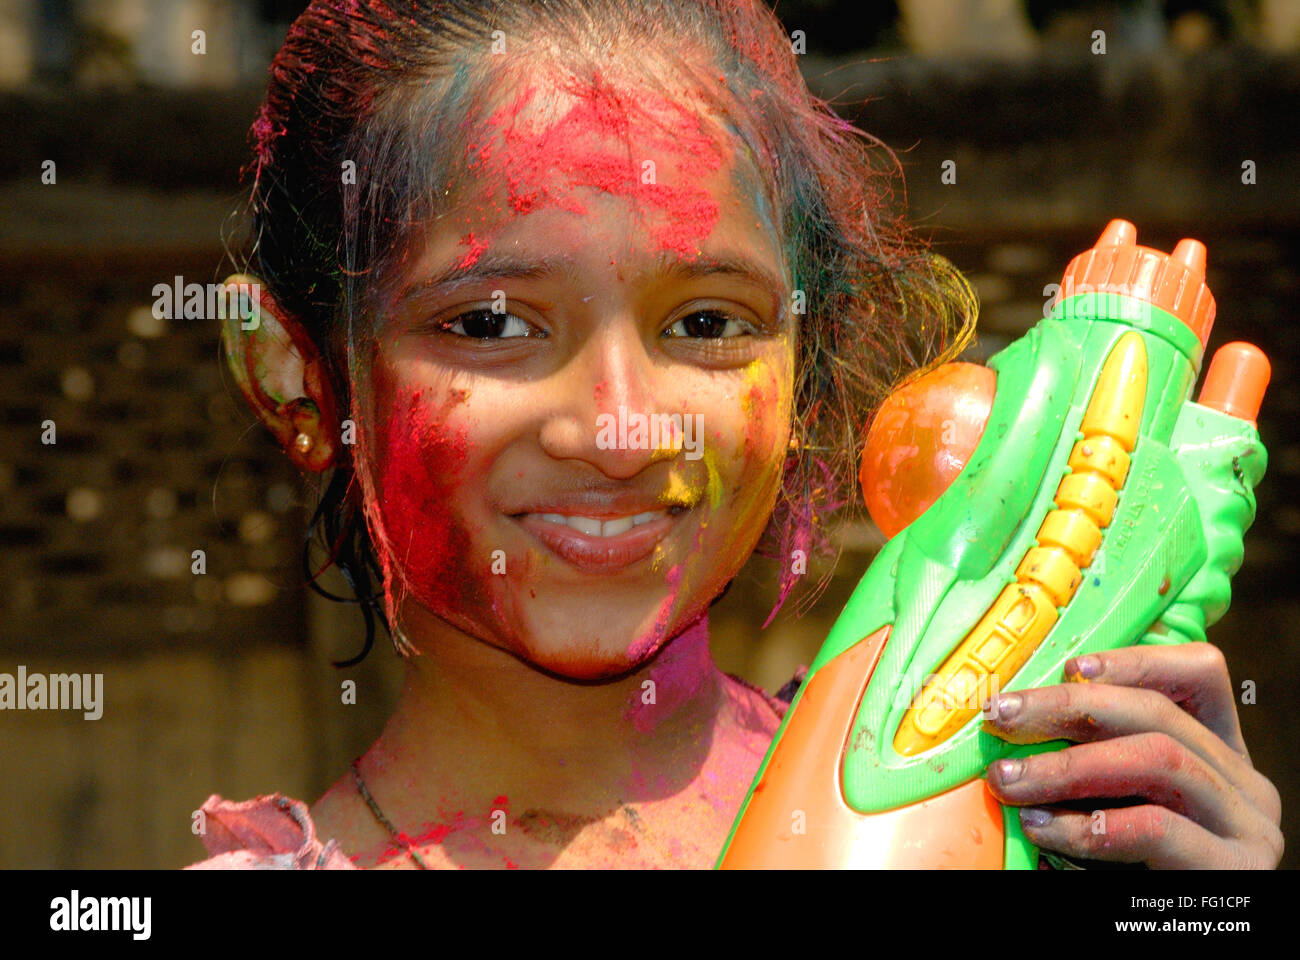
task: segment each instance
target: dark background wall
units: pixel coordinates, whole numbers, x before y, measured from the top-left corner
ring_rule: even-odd
[[[275,790],[313,800],[376,735],[391,706],[400,670],[384,640],[361,666],[337,672],[328,663],[359,649],[361,620],[354,609],[322,602],[305,591],[298,558],[314,492],[251,419],[220,365],[213,321],[154,321],[150,309],[156,282],[220,280],[229,270],[223,255],[243,193],[238,175],[269,60],[301,3],[206,0],[10,1],[0,13],[0,459],[0,672],[103,672],[106,704],[101,721],[57,712],[0,713],[0,867],[179,866],[202,856],[189,815],[212,791],[240,799]],[[977,358],[995,352],[1041,317],[1045,288],[1115,215],[1137,222],[1141,242],[1168,250],[1184,235],[1206,241],[1219,315],[1212,345],[1240,338],[1259,343],[1273,360],[1273,380],[1259,424],[1271,459],[1230,613],[1210,634],[1227,652],[1235,681],[1254,679],[1259,699],[1240,710],[1254,761],[1283,791],[1289,836],[1299,836],[1300,767],[1285,734],[1300,677],[1300,600],[1290,568],[1300,546],[1300,506],[1293,496],[1300,471],[1300,332],[1292,312],[1300,292],[1300,129],[1300,6],[1293,3],[854,3],[810,1],[777,5],[787,29],[806,33],[805,73],[813,90],[898,152],[911,217],[973,280],[983,301]],[[823,600],[802,618],[789,609],[764,633],[757,630],[772,602],[773,568],[756,559],[715,612],[715,651],[719,664],[773,690],[811,657],[881,540],[868,525],[838,531],[845,548]],[[207,30],[208,54],[190,54],[192,29]],[[359,702],[342,705],[338,684],[355,678]],[[42,421],[57,423],[57,444],[41,444]],[[205,550],[206,574],[191,574],[193,550]],[[956,161],[956,184],[940,182],[943,161]],[[44,161],[55,161],[56,183],[40,182]],[[1106,32],[1106,54],[1093,53],[1094,30]],[[1254,161],[1257,182],[1242,183],[1243,162]]]

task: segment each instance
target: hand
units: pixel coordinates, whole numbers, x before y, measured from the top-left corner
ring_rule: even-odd
[[[1283,853],[1279,793],[1270,781],[1253,768],[1239,726],[1234,693],[1222,652],[1206,642],[1163,646],[1133,646],[1072,659],[1065,664],[1063,685],[1006,693],[986,705],[984,730],[1012,743],[1031,744],[1061,738],[1078,745],[1021,759],[1003,759],[989,765],[988,788],[1004,804],[1022,807],[1020,819],[1028,839],[1039,847],[1080,858],[1145,864],[1155,869],[1275,869]],[[1052,807],[1052,803],[1098,799],[1098,812]],[[1107,808],[1106,798],[1142,798],[1142,805]]]

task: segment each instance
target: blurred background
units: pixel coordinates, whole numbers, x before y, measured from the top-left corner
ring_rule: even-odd
[[[290,0],[0,0],[0,509],[0,672],[104,673],[104,717],[92,723],[71,710],[0,713],[0,867],[180,867],[205,855],[189,816],[213,791],[234,800],[277,791],[312,802],[377,735],[394,701],[401,667],[384,635],[362,665],[340,671],[329,664],[359,651],[363,631],[357,609],[320,600],[303,587],[300,552],[315,494],[247,411],[220,366],[215,322],[153,317],[154,284],[222,280],[226,228],[245,196],[238,174],[270,60],[303,3]],[[1235,683],[1255,681],[1258,702],[1239,708],[1254,762],[1282,791],[1290,848],[1283,865],[1300,865],[1300,760],[1287,743],[1287,715],[1300,704],[1300,592],[1288,567],[1300,550],[1299,330],[1293,312],[1300,293],[1300,2],[1289,0],[1138,0],[1110,3],[1033,0],[783,0],[775,8],[789,31],[807,45],[800,59],[811,89],[899,154],[911,219],[974,281],[983,306],[975,359],[993,354],[1042,317],[1046,285],[1118,215],[1137,223],[1140,243],[1168,250],[1184,235],[1204,240],[1219,313],[1211,345],[1246,338],[1266,350],[1274,373],[1259,424],[1271,457],[1230,612],[1209,634],[1226,651]],[[882,539],[870,525],[838,530],[843,549],[825,594],[803,617],[792,602],[767,631],[758,631],[774,599],[775,568],[756,558],[713,613],[718,665],[774,691],[811,658]],[[357,680],[357,703],[341,704],[342,680]],[[57,422],[57,444],[40,442],[44,420]],[[193,550],[205,551],[206,574],[191,574]],[[205,54],[192,53],[196,29],[204,30]]]

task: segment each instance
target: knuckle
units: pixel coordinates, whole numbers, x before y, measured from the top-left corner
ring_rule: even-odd
[[[1172,773],[1181,770],[1185,763],[1185,751],[1181,744],[1168,734],[1158,731],[1143,735],[1142,755],[1150,768]]]
[[[1144,712],[1153,726],[1163,730],[1172,728],[1182,720],[1184,715],[1180,707],[1172,700],[1162,692],[1147,689],[1139,692]]]
[[[1150,843],[1158,843],[1164,840],[1169,833],[1171,822],[1170,811],[1164,807],[1152,804],[1136,808],[1133,815],[1133,831],[1136,837],[1145,837]]]
[[[1223,684],[1229,683],[1229,673],[1226,659],[1222,651],[1216,646],[1207,642],[1200,642],[1189,645],[1195,656],[1195,662],[1198,672]]]

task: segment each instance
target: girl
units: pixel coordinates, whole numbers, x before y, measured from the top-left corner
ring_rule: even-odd
[[[253,408],[304,471],[333,471],[317,517],[330,557],[390,632],[407,669],[399,706],[378,741],[311,809],[285,797],[207,802],[209,866],[516,867],[705,867],[712,864],[781,718],[782,703],[717,670],[709,654],[708,609],[762,541],[781,558],[822,545],[824,516],[854,496],[855,455],[869,414],[895,383],[957,355],[972,337],[974,296],[952,267],[916,247],[884,211],[889,187],[864,136],[808,93],[781,25],[759,0],[454,0],[430,4],[320,0],[296,22],[274,63],[267,97],[254,127],[252,278],[262,290],[254,319],[224,325],[230,367]],[[1063,855],[1165,866],[1276,866],[1282,852],[1277,791],[1248,761],[1223,660],[1212,646],[1123,650],[1070,662],[1066,678],[1096,681],[1029,692],[990,711],[989,731],[1021,743],[1064,737],[1085,742],[1059,753],[993,765],[987,783],[1001,801],[1020,806],[1030,839]],[[1148,802],[1109,811],[1109,837],[1097,839],[1066,801],[1131,795]]]

